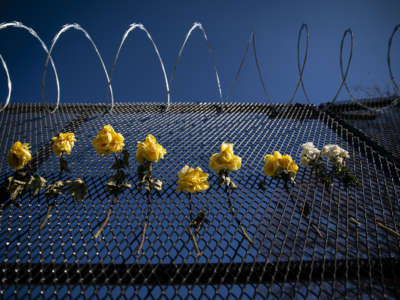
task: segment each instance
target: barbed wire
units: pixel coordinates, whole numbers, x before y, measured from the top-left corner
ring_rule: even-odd
[[[146,33],[146,35],[152,44],[158,59],[160,63],[163,74],[167,92],[167,97],[166,104],[168,109],[170,102],[170,89],[168,80],[163,61],[156,44],[150,34],[144,26],[143,24],[138,24],[134,23],[129,26],[127,31],[123,35],[121,42],[114,59],[110,74],[109,82],[108,84],[109,88],[107,91],[106,103],[108,104],[108,98],[109,94],[108,91],[112,91],[111,84],[112,79],[112,75],[114,72],[119,56],[121,50],[129,34],[137,28],[140,29]],[[111,104],[110,111],[111,113],[114,106],[114,99],[111,94]]]
[[[0,31],[7,28],[18,28],[26,30],[39,41],[47,56],[44,66],[42,77],[42,102],[47,107],[48,111],[52,113],[56,112],[60,104],[61,92],[58,73],[54,62],[51,56],[55,45],[62,35],[67,31],[71,29],[75,29],[82,32],[92,45],[101,64],[107,81],[107,88],[106,105],[109,105],[109,97],[111,97],[111,104],[108,112],[112,112],[115,102],[112,85],[112,76],[119,58],[120,52],[129,34],[137,28],[145,32],[154,49],[162,71],[166,89],[166,99],[165,104],[167,110],[171,103],[171,93],[177,67],[181,57],[189,38],[195,29],[200,30],[205,41],[213,68],[215,73],[219,97],[222,105],[228,102],[235,86],[251,45],[253,49],[253,55],[256,65],[258,74],[258,78],[262,86],[267,101],[270,101],[270,97],[265,86],[258,57],[257,56],[255,40],[255,33],[251,32],[245,51],[235,76],[231,87],[224,100],[220,79],[214,59],[211,46],[204,28],[201,23],[195,22],[188,31],[179,52],[169,80],[165,68],[162,57],[155,42],[147,29],[142,24],[132,23],[123,35],[121,42],[114,58],[110,74],[108,72],[98,48],[88,32],[79,24],[66,24],[57,32],[53,39],[49,51],[46,45],[34,29],[16,21],[0,24]],[[354,41],[354,35],[350,27],[344,31],[340,44],[340,50],[339,63],[341,79],[341,83],[335,95],[332,99],[323,109],[327,109],[335,103],[344,86],[352,101],[367,110],[377,113],[394,106],[398,104],[400,97],[397,97],[386,106],[378,108],[374,108],[364,104],[357,100],[348,85],[347,80],[353,55]],[[307,24],[302,24],[298,32],[297,47],[297,68],[299,77],[294,91],[291,97],[287,102],[292,105],[300,85],[307,102],[311,104],[311,101],[304,83],[304,72],[308,57],[309,49],[310,32]],[[56,104],[52,110],[46,102],[45,92],[46,76],[49,60],[52,67],[56,81],[57,95]],[[400,94],[400,89],[393,74],[391,63],[391,50],[394,37],[400,27],[400,23],[394,27],[388,42],[387,61],[389,75],[393,85],[395,93]],[[8,92],[6,100],[0,111],[1,112],[9,105],[12,92],[12,82],[10,77],[5,59],[0,54],[0,59],[4,70],[6,71]],[[349,54],[345,69],[343,65],[343,52],[345,40],[349,34],[350,39]],[[306,34],[304,54],[301,62],[301,43],[304,30]]]
[[[2,23],[0,25],[0,31],[4,29],[11,28],[16,28],[25,30],[38,40],[40,43],[45,52],[48,54],[49,52],[46,45],[33,28],[27,26],[17,21],[12,21],[14,22]],[[57,109],[60,101],[60,85],[57,71],[53,60],[50,55],[50,62],[55,76],[57,92],[57,105],[53,111],[54,113]],[[11,79],[10,79],[9,75],[8,75],[8,79],[10,83],[9,85],[8,83],[8,92],[9,96],[6,101],[4,105],[0,110],[0,112],[6,108],[9,103],[11,95],[12,89]],[[7,65],[6,64],[4,60],[3,66]],[[7,69],[6,73],[9,74]]]

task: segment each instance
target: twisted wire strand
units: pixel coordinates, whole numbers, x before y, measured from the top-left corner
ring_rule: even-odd
[[[188,40],[192,33],[196,28],[199,28],[203,34],[208,50],[211,62],[213,66],[215,72],[217,84],[219,95],[221,102],[223,101],[222,90],[220,81],[219,76],[215,62],[213,57],[211,45],[210,44],[205,31],[201,23],[195,22],[190,29],[186,35],[185,39],[179,51],[177,59],[173,68],[173,71],[170,78],[169,85],[170,89],[168,93],[168,98],[171,91],[176,71],[177,66],[182,55],[184,49]]]
[[[227,103],[230,97],[234,87],[238,79],[239,75],[241,71],[249,50],[250,44],[252,44],[253,52],[253,54],[257,69],[259,79],[263,89],[264,94],[267,100],[270,101],[270,97],[265,87],[265,85],[261,71],[261,70],[257,56],[255,40],[255,36],[254,32],[251,32],[247,45],[247,46],[243,55],[237,72],[236,73],[234,80],[230,89],[226,97],[225,102]]]
[[[340,85],[334,97],[330,102],[329,105],[331,105],[335,103],[344,85],[346,85],[348,92],[349,90],[346,82],[352,60],[354,43],[354,36],[352,31],[350,27],[344,31],[344,32],[342,36],[340,47],[340,54],[339,63],[341,74],[342,80]],[[343,52],[344,42],[346,38],[347,35],[351,36],[350,37],[350,51],[346,66],[346,69],[344,73],[343,71]],[[352,96],[351,91],[350,94]]]
[[[339,63],[342,82],[334,98],[329,102],[328,107],[336,101],[339,94],[343,86],[345,86],[347,92],[350,97],[351,101],[366,110],[372,113],[378,114],[383,112],[389,109],[398,104],[400,97],[396,97],[391,103],[386,106],[378,108],[371,107],[360,102],[353,94],[347,83],[348,75],[353,53],[354,41],[354,36],[351,27],[344,32],[341,40],[340,49],[340,59]],[[398,94],[400,92],[399,88],[395,80],[392,72],[391,63],[391,50],[393,38],[395,34],[400,27],[400,24],[395,26],[395,27],[389,39],[388,45],[387,58],[388,67],[389,75],[393,84],[395,90]],[[344,72],[343,63],[343,54],[344,42],[348,33],[350,36],[350,50],[349,57],[347,61],[346,69]]]
[[[124,34],[114,59],[110,74],[108,87],[107,91],[106,104],[108,104],[109,91],[111,86],[112,76],[115,70],[116,65],[122,48],[129,34],[137,28],[140,29],[146,33],[146,35],[152,44],[161,66],[165,83],[167,93],[166,106],[167,110],[170,105],[170,93],[169,84],[163,61],[157,46],[152,37],[146,28],[145,28],[143,24],[132,23],[129,27]],[[114,100],[112,97],[111,102],[110,112],[112,112],[114,105]]]
[[[75,29],[84,33],[85,36],[89,41],[93,47],[99,59],[106,77],[107,81],[107,86],[111,95],[111,100],[113,104],[114,100],[113,91],[110,81],[108,73],[101,55],[96,45],[93,40],[90,36],[87,31],[78,24],[74,23],[75,24],[68,24],[64,25],[60,31],[54,36],[52,43],[45,62],[44,67],[42,78],[42,102],[46,105],[45,94],[45,89],[46,75],[49,59],[50,61],[52,51],[53,51],[55,45],[59,39],[62,35],[62,34],[71,29]],[[56,112],[59,106],[60,100],[60,96],[58,93],[57,102],[55,108],[50,112],[52,113]]]
[[[297,44],[297,64],[299,76],[299,78],[292,96],[288,102],[289,106],[293,101],[294,100],[299,87],[301,85],[304,95],[308,103],[311,104],[311,102],[306,91],[303,80],[303,76],[305,68],[307,61],[309,49],[309,29],[307,24],[302,24],[299,30]],[[306,32],[306,45],[305,52],[302,65],[300,65],[300,44],[303,30],[307,31]]]
[[[256,48],[255,35],[253,31],[253,37],[252,41],[253,47],[253,53],[257,69],[260,82],[262,86],[266,98],[269,102],[271,100],[269,95],[265,87],[265,85],[262,74],[261,70],[257,56]]]
[[[57,92],[57,107],[59,102],[60,96],[60,85],[58,75],[55,64],[50,54],[46,45],[40,37],[33,28],[27,26],[20,22],[16,21],[11,21],[13,22],[1,23],[0,26],[0,31],[7,28],[14,28],[23,29],[25,30],[38,40],[42,47],[45,52],[46,52],[48,60],[50,60],[50,63],[52,67],[55,77]],[[9,76],[7,68],[5,68],[9,83],[8,82],[9,90],[9,97],[11,97],[11,87],[12,85],[11,80]],[[10,102],[10,98],[8,98],[5,105],[3,107],[0,111],[4,110]],[[5,66],[5,62],[2,58],[3,67]],[[42,85],[42,92],[44,87]]]
[[[44,66],[42,78],[42,102],[46,105],[45,90],[46,74],[49,60],[55,75],[57,91],[57,100],[54,109],[50,110],[50,106],[46,106],[51,113],[57,112],[60,102],[60,88],[59,77],[51,54],[56,43],[63,33],[72,28],[82,32],[92,45],[100,61],[107,80],[107,91],[106,104],[109,104],[109,96],[111,96],[111,104],[109,112],[112,112],[115,103],[111,81],[119,56],[121,50],[130,32],[137,28],[143,30],[151,42],[161,66],[167,92],[166,104],[167,110],[171,102],[171,88],[174,81],[176,70],[184,49],[193,31],[197,28],[202,32],[215,73],[219,95],[222,105],[224,102],[220,80],[210,44],[205,31],[201,23],[195,22],[186,34],[184,41],[180,49],[169,82],[163,61],[156,44],[147,30],[142,24],[132,23],[124,34],[114,59],[110,74],[109,76],[102,57],[95,43],[86,30],[82,28],[79,24],[66,24],[62,28],[54,37],[49,51],[46,45],[35,31],[31,28],[17,21],[0,23],[0,30],[11,27],[23,29],[27,31],[39,41],[47,56]],[[345,30],[340,43],[340,55],[339,62],[341,77],[341,83],[333,99],[328,103],[327,108],[335,103],[344,86],[352,101],[367,110],[377,113],[381,112],[398,104],[400,97],[396,97],[389,105],[379,108],[374,108],[361,103],[353,94],[347,82],[353,54],[354,42],[354,36],[351,28]],[[292,105],[300,85],[306,98],[307,102],[311,104],[310,99],[304,85],[303,76],[309,53],[309,29],[307,24],[302,24],[298,33],[297,48],[297,66],[299,77],[294,91],[288,103]],[[270,97],[266,89],[256,51],[255,35],[252,31],[232,85],[224,101],[228,102],[237,81],[252,42],[253,53],[256,64],[259,79],[263,89],[267,101]],[[400,23],[394,27],[388,42],[387,60],[389,75],[394,87],[395,93],[400,94],[400,89],[393,74],[391,63],[391,50],[394,37],[400,27]],[[0,54],[0,59],[7,76],[8,94],[5,102],[0,112],[4,110],[9,104],[11,100],[12,82],[4,59]],[[344,44],[348,34],[350,37],[350,52],[345,68],[343,62],[343,54]],[[303,31],[306,31],[305,48],[305,52],[301,64],[300,51],[300,44],[302,39]]]
[[[400,98],[400,89],[395,79],[392,71],[391,62],[391,51],[393,38],[396,33],[399,29],[400,28],[400,24],[397,24],[394,28],[392,33],[389,39],[388,45],[387,58],[388,69],[390,77],[394,87],[395,92],[399,95],[392,103],[392,106],[397,105]]]
[[[4,104],[2,108],[0,108],[0,112],[2,112],[8,105],[11,97],[12,87],[12,83],[9,74],[8,69],[6,63],[1,54],[0,55],[0,60],[2,64],[3,68],[5,71],[7,79],[8,93]]]

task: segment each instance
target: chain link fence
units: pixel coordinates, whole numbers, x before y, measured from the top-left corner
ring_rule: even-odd
[[[49,113],[45,106],[30,104],[10,104],[0,115],[1,131],[0,182],[4,183],[13,171],[7,165],[7,151],[16,140],[30,143],[33,156],[30,166],[50,183],[58,180],[58,159],[51,150],[51,138],[61,132],[74,132],[77,140],[71,155],[66,158],[72,173],[64,178],[82,177],[88,185],[89,193],[83,202],[77,203],[70,197],[59,197],[45,227],[39,231],[39,225],[47,211],[47,201],[42,191],[36,198],[28,195],[13,204],[3,194],[0,213],[0,294],[2,298],[133,298],[267,298],[394,298],[400,297],[399,222],[399,177],[398,152],[394,149],[386,149],[330,112],[325,112],[311,105],[237,104],[198,104],[176,103],[165,112],[164,106],[156,104],[115,105],[111,115],[105,105],[61,104],[56,113]],[[296,184],[287,192],[282,183],[267,178],[267,190],[259,189],[258,183],[263,180],[263,156],[276,150],[289,154],[299,163],[300,145],[311,140],[318,148],[330,143],[337,144],[350,152],[347,165],[358,178],[362,188],[345,188],[338,182],[328,189],[304,167],[300,167]],[[125,136],[126,149],[131,153],[129,179],[133,187],[120,195],[108,223],[98,239],[93,237],[111,204],[111,197],[105,191],[105,183],[110,174],[112,159],[95,154],[91,141],[106,123]],[[147,235],[141,254],[137,254],[146,213],[146,192],[138,190],[135,159],[136,143],[150,133],[169,151],[154,169],[154,175],[166,183],[161,193],[153,195]],[[189,204],[186,196],[176,191],[177,172],[185,165],[198,166],[210,174],[211,189],[193,198],[194,214],[205,210],[208,223],[200,232],[197,240],[203,256],[197,257],[187,229],[189,225]],[[218,185],[217,176],[208,169],[208,160],[223,141],[235,143],[235,153],[242,157],[242,168],[231,176],[239,188],[232,193],[232,201],[238,217],[254,241],[254,246],[244,239],[229,210],[225,192]]]

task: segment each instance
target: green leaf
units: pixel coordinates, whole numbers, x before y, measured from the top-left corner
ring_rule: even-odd
[[[66,186],[65,190],[70,193],[74,200],[79,202],[84,200],[84,199],[88,192],[88,188],[86,184],[82,179],[78,178],[74,179],[76,180],[71,180],[65,181],[65,186]]]

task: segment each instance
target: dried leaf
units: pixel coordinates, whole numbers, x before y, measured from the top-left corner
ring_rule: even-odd
[[[28,178],[21,178],[23,177],[17,175],[17,172],[16,175],[8,178],[8,183],[7,190],[9,194],[11,200],[13,201],[15,200],[25,192],[26,184],[26,180],[27,182],[30,179]],[[20,179],[25,179],[25,181],[16,179],[16,177]]]
[[[158,191],[161,191],[163,186],[163,182],[160,180],[152,180],[152,188]]]
[[[62,157],[60,159],[60,168],[61,172],[64,171],[68,173],[70,173],[71,172],[68,166],[68,164],[66,160]]]
[[[130,176],[128,175],[124,172],[125,171],[119,170],[111,177],[113,181],[115,181],[117,185],[122,184],[125,180],[126,179]]]
[[[32,188],[34,197],[35,196],[38,195],[39,192],[44,188],[45,188],[47,181],[42,177],[38,175],[34,175],[36,176],[31,176],[33,177],[33,181],[30,184],[30,188]]]
[[[120,170],[118,169],[128,168],[129,166],[129,154],[128,150],[124,149],[123,151],[122,149],[122,159],[119,159],[117,158],[113,165],[112,164],[111,169]]]
[[[124,164],[124,167],[129,167],[129,158],[130,154],[128,150],[124,149],[122,151],[122,160]]]
[[[9,191],[10,195],[10,199],[14,201],[15,200],[22,194],[24,189],[24,185],[18,184],[14,184],[16,185],[12,185],[11,189]]]
[[[64,182],[62,181],[56,181],[55,183],[51,184],[49,184],[46,188],[45,194],[48,198],[52,197],[56,197],[64,193]]]
[[[126,188],[131,188],[131,184],[127,183],[118,184],[115,182],[111,180],[107,182],[107,185],[106,190],[110,193],[116,196],[123,192]]]
[[[204,224],[209,224],[209,220],[206,217],[206,215],[204,211],[200,211],[198,215],[191,221],[190,226],[191,227],[194,229],[196,235],[198,235]]]
[[[65,183],[66,187],[66,191],[68,191],[75,200],[79,202],[84,200],[84,199],[88,192],[88,189],[86,184],[82,179],[78,178],[74,179],[76,180],[70,181],[66,181]]]

